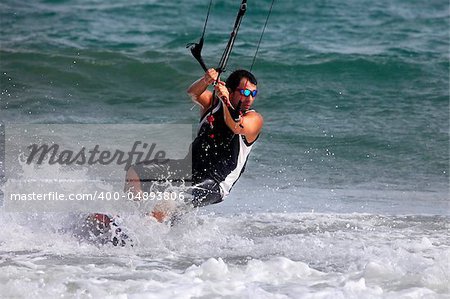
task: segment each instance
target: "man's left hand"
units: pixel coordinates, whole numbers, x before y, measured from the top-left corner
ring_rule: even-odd
[[[225,84],[225,82],[221,81],[219,81],[218,84],[216,84],[214,88],[217,95],[222,101],[224,101],[227,106],[231,106],[231,104],[229,98],[229,92]]]

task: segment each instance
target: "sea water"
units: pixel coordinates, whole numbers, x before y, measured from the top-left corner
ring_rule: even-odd
[[[449,298],[449,1],[350,1],[276,1],[253,70],[258,79],[259,92],[253,107],[264,116],[264,128],[250,156],[245,172],[224,202],[189,214],[180,224],[171,227],[133,213],[121,215],[137,246],[118,248],[80,239],[75,232],[84,215],[79,213],[13,213],[0,208],[0,297],[29,298],[77,297],[82,298],[303,298]],[[199,39],[209,1],[166,2],[145,0],[110,3],[92,0],[56,1],[7,1],[0,2],[0,121],[6,126],[17,124],[197,124],[198,115],[185,92],[187,87],[203,72],[184,45]],[[271,1],[250,1],[225,76],[233,69],[250,67]],[[207,66],[216,67],[231,30],[240,1],[213,1],[203,54]],[[89,180],[89,175],[76,174],[78,179]],[[0,174],[4,175],[5,164],[1,163]]]

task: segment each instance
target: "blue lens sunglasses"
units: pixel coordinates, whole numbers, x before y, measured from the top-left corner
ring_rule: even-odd
[[[257,90],[252,90],[254,91],[247,89],[237,89],[240,93],[240,94],[245,96],[246,97],[250,97],[248,96],[252,95],[252,97],[256,97],[257,93]]]

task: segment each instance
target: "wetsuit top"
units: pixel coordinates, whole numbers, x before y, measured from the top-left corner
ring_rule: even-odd
[[[248,157],[253,145],[256,140],[251,143],[247,142],[244,135],[234,134],[227,126],[224,119],[224,107],[221,101],[216,100],[217,102],[212,108],[208,109],[200,119],[197,136],[192,144],[192,165],[194,181],[200,181],[206,178],[210,178],[219,183],[223,197],[227,195],[244,170]],[[212,130],[207,120],[211,110],[214,120]]]

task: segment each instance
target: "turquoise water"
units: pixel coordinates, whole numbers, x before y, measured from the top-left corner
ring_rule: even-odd
[[[449,71],[448,2],[442,1],[404,3],[387,1],[314,2],[281,1],[275,5],[254,70],[260,81],[261,92],[254,107],[265,116],[265,127],[250,170],[261,175],[279,170],[289,173],[280,178],[288,182],[292,176],[300,186],[326,188],[365,187],[444,192],[448,187],[448,129]],[[1,4],[1,95],[2,121],[26,123],[195,123],[197,116],[184,92],[187,86],[203,73],[184,45],[195,40],[200,36],[207,6],[203,1],[174,4],[151,1],[135,1],[111,4],[95,1],[6,1]],[[257,5],[250,3],[228,68],[249,67],[270,4],[266,1]],[[235,4],[219,1],[213,5],[204,48],[205,60],[209,66],[215,66],[224,47],[235,16]],[[266,165],[269,169],[258,167],[258,163]]]
[[[101,256],[110,251],[82,244],[60,231],[66,223],[51,215],[29,228],[19,215],[0,214],[3,222],[13,226],[0,234],[0,248],[12,275],[0,280],[8,294],[57,294],[61,284],[66,283],[65,293],[83,297],[84,291],[101,296],[124,294],[154,294],[169,297],[162,289],[177,286],[177,281],[185,282],[186,295],[212,297],[218,295],[210,285],[230,290],[232,298],[249,296],[265,298],[322,296],[326,298],[416,298],[427,296],[438,298],[448,292],[448,267],[442,266],[448,258],[449,176],[449,1],[401,1],[328,1],[276,1],[254,68],[260,88],[254,107],[265,119],[263,131],[252,153],[245,173],[224,203],[204,209],[200,224],[161,233],[144,242],[152,250],[138,249],[125,251],[135,270],[130,276],[117,278],[122,289],[117,289],[115,279],[104,278],[106,286],[88,284],[93,280],[101,281],[105,268],[90,268],[92,261],[82,255]],[[209,1],[192,0],[179,3],[147,0],[115,1],[82,0],[64,1],[5,1],[0,2],[0,121],[6,123],[88,123],[197,123],[198,114],[184,91],[203,72],[185,47],[186,43],[198,41]],[[271,1],[250,1],[227,69],[250,66]],[[208,66],[216,66],[228,39],[239,1],[214,1],[202,53]],[[124,251],[113,251],[105,262],[107,272],[114,278],[117,271],[130,270],[122,257]],[[38,279],[25,271],[20,265],[57,274],[43,289]],[[267,273],[267,279],[257,275],[262,267],[272,273],[282,271],[273,265],[281,265],[286,278],[277,284],[278,278]],[[245,282],[255,287],[242,289],[213,278],[219,273],[233,283]],[[199,277],[205,282],[198,292],[190,277]],[[80,278],[59,278],[67,269]],[[22,275],[28,276],[30,281],[23,289],[19,287]],[[40,242],[49,232],[56,241]],[[151,283],[163,278],[160,290]],[[312,268],[323,272],[327,277],[312,273]],[[72,257],[81,263],[78,269],[71,261]],[[144,284],[142,275],[154,277]],[[405,214],[412,215],[405,218],[388,217]],[[78,245],[82,253],[72,256]],[[242,279],[242,273],[256,273]],[[24,238],[15,232],[25,230]],[[137,230],[143,240],[147,235]],[[150,264],[156,262],[156,271]]]
[[[277,173],[281,184],[293,183],[301,187],[326,188],[358,188],[448,192],[449,138],[449,66],[448,5],[447,1],[415,2],[387,1],[307,2],[280,1],[276,3],[254,69],[260,83],[260,94],[254,106],[265,118],[265,127],[248,171],[266,179],[266,184],[275,184],[268,173]],[[1,119],[5,122],[38,123],[195,123],[197,116],[184,92],[187,86],[203,73],[185,47],[186,43],[198,40],[208,6],[205,0],[173,4],[153,1],[134,1],[110,4],[97,1],[4,1],[1,5]],[[266,1],[255,5],[250,2],[228,68],[249,67],[270,3]],[[236,12],[234,3],[219,1],[213,5],[204,48],[205,61],[210,66],[216,65],[227,40]]]

